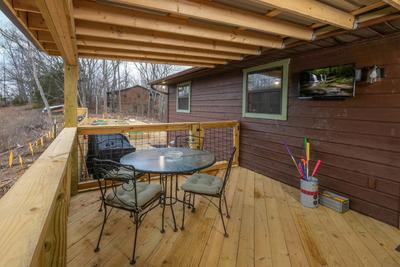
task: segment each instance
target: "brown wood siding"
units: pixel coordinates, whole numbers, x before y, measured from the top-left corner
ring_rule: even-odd
[[[240,165],[288,184],[298,187],[299,183],[295,170],[282,144],[286,140],[296,155],[302,153],[302,140],[305,135],[312,141],[312,159],[322,159],[322,164],[317,175],[323,187],[351,197],[351,208],[393,225],[399,226],[400,164],[400,38],[389,38],[344,47],[325,49],[291,57],[288,110],[288,121],[242,118],[242,69],[235,69],[228,72],[210,75],[192,80],[191,114],[176,113],[175,104],[175,85],[169,85],[169,122],[189,121],[228,120],[232,119],[241,120]],[[385,68],[385,78],[374,84],[363,82],[356,84],[356,98],[342,101],[314,101],[298,99],[298,72],[307,69],[340,64],[355,63],[359,68],[376,64]],[[268,63],[268,59],[256,58],[254,65]]]

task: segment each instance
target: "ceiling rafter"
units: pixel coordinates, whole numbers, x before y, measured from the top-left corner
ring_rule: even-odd
[[[167,60],[187,62],[194,62],[208,64],[226,64],[228,61],[221,59],[216,59],[197,57],[185,56],[169,54],[158,53],[144,52],[139,52],[123,50],[118,49],[106,48],[86,47],[78,46],[78,52],[88,54],[111,54],[116,56],[129,57],[142,58],[144,59],[149,58],[163,60]]]
[[[209,64],[204,64],[195,62],[177,61],[167,60],[163,60],[151,58],[139,58],[127,56],[119,56],[112,54],[97,54],[83,53],[79,53],[79,57],[84,58],[94,58],[101,59],[116,60],[129,61],[142,62],[160,64],[170,64],[186,66],[201,67],[207,68],[211,68],[215,67],[215,65]]]
[[[155,44],[168,44],[168,45],[186,48],[190,48],[213,51],[225,52],[241,54],[257,55],[261,52],[257,47],[245,45],[239,45],[225,42],[213,41],[213,40],[197,38],[185,36],[179,36],[172,34],[165,34],[155,31],[149,31],[145,33],[131,28],[126,27],[82,22],[78,22],[76,25],[76,34],[80,36],[84,36],[99,37],[117,40],[136,41]]]
[[[40,13],[40,11],[37,7],[35,1],[36,0],[13,0],[12,3],[14,9],[18,11],[24,11],[34,13]]]
[[[161,1],[157,0],[102,0],[101,2],[117,4],[127,7],[143,8],[178,15],[202,20],[215,23],[223,24],[227,24],[231,26],[240,27],[246,29],[250,29],[263,32],[268,34],[272,34],[293,37],[304,40],[312,40],[312,31],[304,26],[267,16],[260,15],[255,13],[220,4],[208,2],[199,2],[183,0],[165,0]]]
[[[88,38],[82,37],[77,39],[77,44],[80,46],[89,46],[101,48],[113,48],[137,52],[149,52],[171,54],[179,55],[184,56],[192,56],[210,58],[230,60],[241,60],[242,56],[234,54],[226,53],[221,53],[208,51],[204,51],[191,49],[185,49],[178,47],[165,46],[155,45],[147,45],[143,43],[118,41],[108,39],[100,38]]]
[[[383,1],[390,5],[399,10],[400,10],[400,0],[385,0]]]
[[[280,38],[263,34],[258,34],[249,32],[239,31],[225,27],[220,26],[206,25],[188,20],[188,21],[167,16],[162,16],[150,14],[129,9],[104,5],[86,1],[79,1],[75,3],[74,17],[79,20],[123,26],[147,30],[164,32],[171,34],[179,34],[187,36],[206,38],[220,41],[274,48],[283,48],[283,40]]]
[[[393,9],[394,8],[389,7],[376,12],[364,14],[361,21],[359,24],[358,28],[361,29],[380,23],[400,18],[400,14]],[[327,26],[327,27],[320,29],[316,32],[316,40],[319,40],[345,33],[348,31],[340,29],[331,26]],[[296,40],[292,38],[291,40],[287,40],[285,46],[288,48],[294,47],[306,43],[303,41]],[[267,49],[262,52],[268,51]]]
[[[356,23],[355,16],[351,14],[315,0],[283,0],[251,0],[251,1],[267,5],[276,9],[314,20],[341,28],[350,30],[356,28]]]

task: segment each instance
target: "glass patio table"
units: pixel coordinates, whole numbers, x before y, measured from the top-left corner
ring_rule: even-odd
[[[173,206],[177,202],[183,202],[177,197],[178,183],[178,175],[193,173],[211,166],[215,163],[216,160],[214,155],[208,151],[200,150],[195,150],[187,148],[154,148],[156,149],[140,150],[123,156],[120,160],[121,164],[133,166],[138,172],[160,174],[160,182],[163,186],[164,198],[164,204],[170,207],[173,219],[174,227],[174,231],[177,231],[176,221]],[[178,159],[173,156],[178,153],[182,155]],[[173,183],[174,177],[176,182],[175,189],[173,191]],[[168,181],[170,182],[168,190]]]

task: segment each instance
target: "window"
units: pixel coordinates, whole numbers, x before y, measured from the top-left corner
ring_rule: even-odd
[[[287,118],[288,77],[288,71],[289,59],[286,59],[268,64],[245,69],[243,72],[243,117],[262,118],[281,120],[286,120]]]
[[[190,108],[191,88],[191,84],[190,82],[186,82],[177,85],[177,92],[176,107],[176,111],[179,112],[190,113]]]

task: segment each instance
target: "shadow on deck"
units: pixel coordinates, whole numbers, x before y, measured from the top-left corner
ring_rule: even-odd
[[[188,213],[184,231],[173,232],[171,225],[171,213],[166,209],[166,234],[160,234],[161,208],[148,213],[139,232],[136,266],[158,266],[162,265],[179,266],[292,266],[338,265],[343,266],[400,266],[400,253],[394,249],[400,244],[400,230],[351,210],[343,215],[321,206],[317,209],[303,208],[298,201],[298,190],[244,168],[237,167],[233,169],[227,192],[227,196],[231,217],[228,221],[229,238],[223,238],[223,230],[218,211],[204,199],[196,199],[196,213]],[[92,191],[72,197],[68,225],[68,266],[130,266],[129,259],[133,243],[134,228],[127,212],[114,209],[106,225],[100,251],[94,254],[94,249],[99,233],[103,214],[98,211],[100,203],[98,191]],[[180,225],[182,205],[175,205],[175,211]]]

